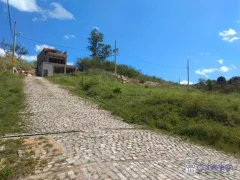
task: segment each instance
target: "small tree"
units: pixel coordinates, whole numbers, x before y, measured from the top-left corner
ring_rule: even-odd
[[[206,82],[207,83],[207,87],[208,91],[212,91],[213,89],[213,82],[212,81],[208,79]]]
[[[205,79],[201,78],[199,80],[199,85],[201,86],[205,86],[207,83]]]
[[[5,41],[5,39],[4,39],[0,42],[0,46],[3,50],[5,54],[5,56],[10,56],[12,51],[11,47],[12,49],[12,46],[10,44]]]
[[[0,44],[0,46],[4,51],[6,56],[11,56],[13,51],[13,45],[12,45],[9,43],[8,43],[3,39]],[[17,44],[15,48],[15,52],[17,55],[19,59],[24,55],[27,55],[28,54],[28,50],[25,48],[26,47],[20,44]]]
[[[226,84],[226,82],[227,82],[225,77],[221,76],[217,78],[217,84]]]
[[[20,44],[17,44],[15,48],[15,51],[18,56],[19,60],[23,55],[27,55],[28,54],[28,50],[25,48],[26,47]]]
[[[78,70],[82,71],[87,69],[91,67],[91,62],[89,58],[78,58],[76,63],[75,66],[76,66]]]

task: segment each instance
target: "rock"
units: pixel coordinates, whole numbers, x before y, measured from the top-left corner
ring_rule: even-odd
[[[18,150],[18,154],[19,158],[22,158],[24,153],[23,152],[22,150]]]
[[[77,178],[74,172],[73,171],[69,171],[68,174],[69,178],[72,180]]]

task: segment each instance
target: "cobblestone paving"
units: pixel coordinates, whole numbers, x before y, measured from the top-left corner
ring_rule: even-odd
[[[112,179],[130,180],[133,179],[148,179],[152,180],[159,179],[172,179],[176,180],[185,179],[240,179],[240,160],[234,157],[215,150],[193,144],[182,140],[178,138],[168,136],[134,128],[134,126],[125,123],[119,118],[114,117],[108,112],[100,109],[95,105],[93,105],[61,88],[57,85],[53,84],[42,78],[34,77],[27,77],[25,80],[25,91],[27,95],[28,107],[23,114],[25,121],[25,125],[30,132],[35,133],[55,133],[47,136],[54,139],[62,149],[62,154],[53,158],[44,169],[36,170],[35,174],[24,179],[81,179],[85,180]],[[186,172],[185,168],[186,164],[230,164],[234,167],[229,171],[212,171]]]

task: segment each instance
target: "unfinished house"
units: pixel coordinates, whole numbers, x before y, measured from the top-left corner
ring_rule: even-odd
[[[39,53],[39,54],[37,57],[37,66],[36,71],[38,76],[42,76],[43,77],[47,76],[51,76],[55,73],[64,73],[64,74],[73,72],[76,70],[75,66],[69,65],[67,65],[67,54],[66,52],[62,53],[61,51],[55,49],[45,48]]]

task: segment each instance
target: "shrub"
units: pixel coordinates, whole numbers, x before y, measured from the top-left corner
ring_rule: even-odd
[[[88,91],[91,87],[95,86],[99,83],[95,80],[91,79],[92,80],[88,80],[84,82],[83,83],[82,88],[84,91]]]
[[[118,94],[122,93],[122,91],[120,87],[117,87],[113,89],[113,93]]]

